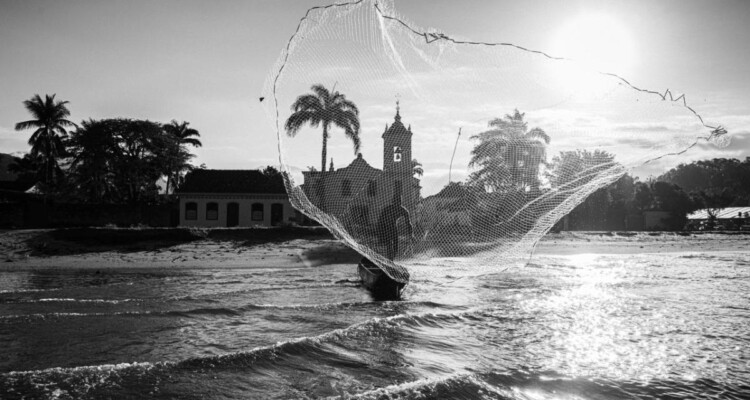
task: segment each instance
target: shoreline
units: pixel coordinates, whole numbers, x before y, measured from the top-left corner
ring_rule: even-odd
[[[0,231],[0,270],[9,270],[41,268],[170,268],[177,267],[200,268],[220,267],[225,268],[308,268],[326,264],[345,263],[356,264],[361,256],[334,238],[325,228],[243,228],[209,229],[177,228],[84,228],[17,230]],[[675,252],[707,252],[750,251],[750,232],[600,232],[578,231],[548,234],[537,244],[534,254],[541,256],[565,256],[581,254],[633,254]]]

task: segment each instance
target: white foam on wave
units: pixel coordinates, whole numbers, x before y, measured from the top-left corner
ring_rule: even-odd
[[[39,370],[13,371],[0,374],[0,376],[9,378],[16,377],[23,377],[58,374],[61,375],[72,375],[80,373],[91,373],[114,372],[129,369],[140,369],[147,371],[156,367],[169,365],[171,362],[159,362],[155,363],[147,362],[133,362],[129,363],[103,364],[92,366],[62,367],[53,367]]]
[[[41,298],[39,299],[30,299],[14,301],[10,301],[7,303],[33,303],[56,302],[83,303],[96,303],[113,304],[117,304],[131,302],[142,302],[142,299],[121,299],[117,300],[105,299],[87,299],[65,298]]]
[[[135,370],[146,372],[158,367],[169,365],[169,362],[159,362],[155,363],[145,362],[107,364],[92,366],[64,367],[56,367],[38,370],[16,371],[0,374],[0,382],[4,381],[8,386],[12,386],[19,381],[27,381],[43,391],[45,396],[52,399],[63,398],[74,398],[86,393],[95,388],[109,383],[124,371]],[[82,385],[66,390],[51,382],[55,381],[54,377],[64,377],[59,382],[65,382],[67,387],[71,382],[71,376],[81,379]]]

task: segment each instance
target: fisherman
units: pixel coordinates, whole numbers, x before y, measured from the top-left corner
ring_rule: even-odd
[[[377,233],[381,243],[386,246],[386,257],[391,260],[394,260],[398,253],[399,249],[399,235],[397,225],[398,220],[403,218],[404,222],[407,227],[409,237],[412,237],[413,228],[408,210],[401,205],[401,194],[395,193],[392,200],[392,204],[385,207],[381,212],[378,220],[377,229]]]

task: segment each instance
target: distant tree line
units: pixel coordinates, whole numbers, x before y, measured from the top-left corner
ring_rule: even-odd
[[[652,180],[641,182],[627,174],[611,185],[596,191],[569,214],[570,229],[593,230],[608,230],[621,229],[627,215],[639,214],[645,211],[667,211],[672,216],[666,222],[669,229],[679,230],[684,228],[687,222],[687,214],[700,209],[706,209],[710,216],[715,216],[719,209],[727,207],[750,207],[750,156],[744,160],[719,158],[694,162],[687,164],[681,164]]]
[[[70,115],[66,101],[55,101],[55,94],[42,99],[38,94],[23,103],[33,119],[16,124],[16,130],[35,129],[29,140],[30,151],[10,167],[23,181],[41,184],[40,192],[60,200],[93,203],[124,203],[155,202],[160,200],[158,182],[161,178],[166,182],[164,190],[168,194],[179,187],[186,173],[194,167],[189,161],[194,157],[189,148],[201,146],[198,131],[189,127],[189,123],[174,120],[165,124],[144,120],[121,118],[82,121],[79,126],[67,119]]]
[[[631,228],[627,222],[630,216],[639,216],[648,211],[666,211],[671,215],[665,222],[668,229],[679,230],[685,228],[688,214],[699,209],[707,209],[711,216],[720,208],[732,206],[750,206],[750,157],[741,162],[735,159],[721,159],[705,160],[677,166],[659,177],[642,182],[626,173],[615,182],[592,193],[567,216],[569,228],[579,230],[619,230]],[[616,171],[615,156],[601,150],[587,150],[565,151],[546,161],[545,148],[550,142],[550,136],[540,128],[529,129],[524,119],[525,114],[515,110],[513,114],[494,119],[489,124],[490,129],[473,136],[475,144],[469,166],[474,169],[467,182],[468,187],[473,187],[481,192],[494,193],[505,199],[519,198],[514,202],[519,204],[537,197],[545,191],[554,190],[564,196],[574,190]],[[548,183],[542,186],[539,177],[545,177]],[[493,213],[500,215],[500,210]]]
[[[700,203],[701,208],[708,208],[710,213],[717,209],[727,207],[739,207],[750,206],[750,156],[743,161],[736,159],[717,158],[710,160],[702,160],[687,164],[681,164],[657,178],[657,180],[676,184],[685,190],[695,201]]]

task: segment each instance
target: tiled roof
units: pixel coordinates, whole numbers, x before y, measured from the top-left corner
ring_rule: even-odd
[[[176,193],[249,193],[284,194],[286,193],[281,174],[270,177],[256,170],[219,170],[197,169],[187,174],[185,182]]]
[[[461,198],[470,196],[471,194],[480,191],[475,187],[469,186],[454,182],[452,182],[447,185],[438,193],[433,197],[442,198]]]

